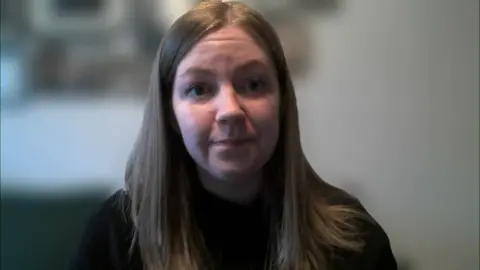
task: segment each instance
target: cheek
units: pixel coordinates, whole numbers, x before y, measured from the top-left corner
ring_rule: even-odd
[[[206,110],[200,110],[191,105],[179,103],[174,104],[174,111],[177,122],[182,136],[185,144],[189,148],[201,144],[206,140],[208,140],[210,125],[211,127],[209,114],[204,111]]]
[[[275,99],[261,104],[257,104],[256,106],[252,106],[249,113],[251,119],[254,125],[257,130],[261,134],[261,138],[263,148],[271,148],[275,146],[278,138],[279,130],[279,110],[278,103]]]
[[[279,123],[278,119],[278,114],[277,112],[273,110],[268,110],[270,111],[265,111],[258,113],[256,119],[254,120],[259,129],[261,130],[262,134],[268,136],[266,137],[271,137],[278,133],[278,123]]]
[[[268,148],[272,148],[276,145],[279,133],[279,117],[277,112],[276,111],[269,114],[268,117],[263,120],[260,125],[261,130],[263,139],[264,147]]]

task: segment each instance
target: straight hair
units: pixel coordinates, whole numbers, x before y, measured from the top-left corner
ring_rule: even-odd
[[[132,247],[138,245],[145,269],[192,270],[209,269],[208,253],[192,212],[192,183],[196,164],[186,150],[178,130],[175,126],[172,105],[172,88],[178,65],[193,47],[205,36],[227,26],[239,27],[253,38],[269,57],[274,66],[280,89],[280,135],[273,155],[264,167],[265,177],[261,194],[269,217],[270,232],[265,269],[292,270],[328,270],[328,260],[337,250],[360,251],[364,243],[360,239],[356,224],[359,218],[364,218],[363,213],[351,205],[331,204],[331,200],[337,198],[355,199],[345,192],[328,184],[319,177],[307,160],[301,146],[297,105],[294,89],[280,40],[274,29],[259,13],[241,2],[202,1],[182,16],[172,25],[159,46],[152,70],[150,86],[141,129],[126,167],[125,186],[132,203],[128,213],[134,224]]]

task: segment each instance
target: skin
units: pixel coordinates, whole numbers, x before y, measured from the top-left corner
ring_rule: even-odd
[[[256,42],[239,27],[229,26],[210,34],[197,43],[180,63],[175,76],[172,101],[174,114],[185,145],[188,152],[197,164],[201,182],[207,190],[225,199],[237,202],[250,202],[260,190],[262,175],[262,168],[269,159],[276,146],[279,130],[279,92],[278,81],[269,58]]]

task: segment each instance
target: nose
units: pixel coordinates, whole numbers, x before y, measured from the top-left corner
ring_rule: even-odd
[[[217,109],[216,120],[219,124],[224,125],[230,125],[236,123],[242,122],[244,120],[245,116],[240,104],[235,90],[230,86],[224,86],[219,92],[217,98]]]

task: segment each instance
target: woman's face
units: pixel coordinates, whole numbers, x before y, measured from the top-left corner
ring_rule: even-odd
[[[173,109],[186,149],[199,166],[216,178],[225,180],[246,177],[259,171],[268,160],[275,148],[278,139],[279,127],[279,90],[278,81],[271,62],[263,50],[240,27],[227,27],[210,34],[197,43],[180,63],[177,69],[173,89]]]

